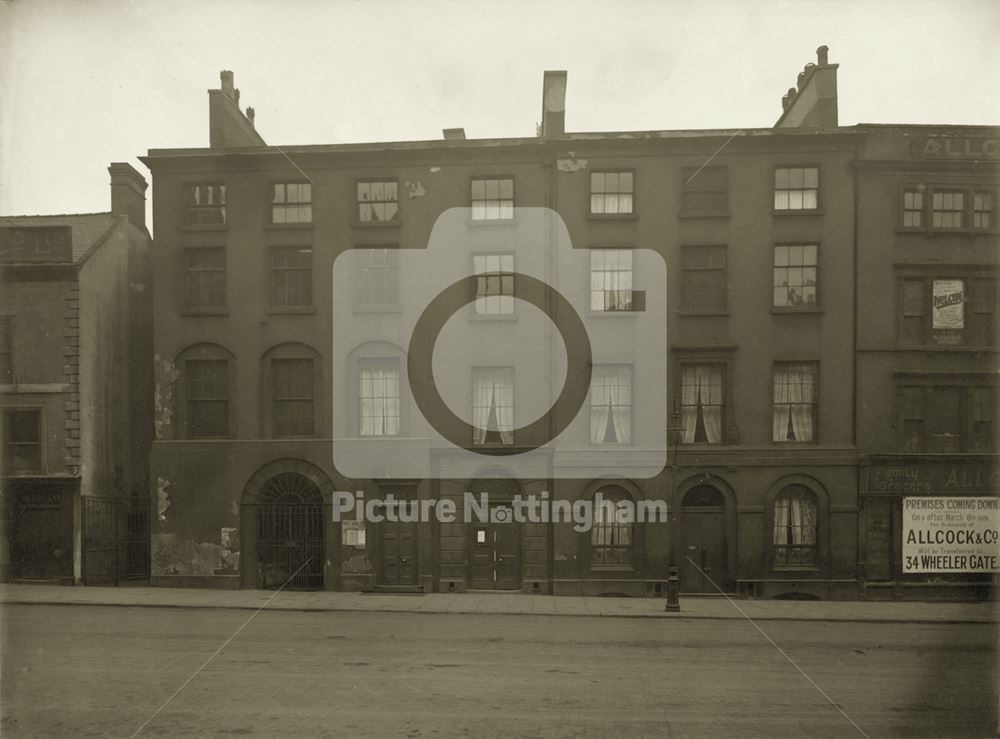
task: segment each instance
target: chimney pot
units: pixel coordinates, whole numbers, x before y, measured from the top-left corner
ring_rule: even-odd
[[[822,45],[817,48],[817,61],[820,66],[824,66],[828,65],[828,53],[829,49],[826,45]]]
[[[230,99],[234,99],[234,76],[232,71],[228,70],[223,70],[220,74],[222,92]]]

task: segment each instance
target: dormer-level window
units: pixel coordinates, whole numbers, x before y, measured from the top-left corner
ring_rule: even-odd
[[[274,183],[272,189],[272,224],[287,224],[312,223],[312,208],[311,183]]]
[[[775,168],[774,189],[774,210],[779,211],[818,210],[818,167],[800,167],[782,168]]]
[[[190,225],[226,225],[226,185],[222,183],[200,183],[185,185],[184,192],[185,214],[185,224]]]

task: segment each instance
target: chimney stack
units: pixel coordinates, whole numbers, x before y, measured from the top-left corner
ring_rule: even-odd
[[[466,140],[466,135],[464,129],[460,127],[458,128],[447,128],[442,130],[444,140]]]
[[[543,78],[543,108],[541,130],[542,137],[557,136],[565,134],[565,101],[567,81],[567,71],[545,71]]]
[[[810,62],[805,64],[803,70],[798,73],[796,87],[790,88],[782,98],[782,113],[775,125],[779,128],[798,127],[838,127],[837,73],[838,65],[829,63],[829,48],[824,45],[817,48],[817,63]]]
[[[114,216],[126,215],[130,223],[141,229],[146,228],[145,217],[146,209],[145,192],[147,188],[147,184],[143,176],[128,163],[111,163],[108,169],[111,180],[111,211]]]
[[[209,89],[209,144],[211,148],[266,146],[264,141],[255,128],[255,110],[247,106],[245,115],[239,106],[240,91],[234,86],[234,73],[229,70],[221,70],[220,75],[221,84],[219,89]]]

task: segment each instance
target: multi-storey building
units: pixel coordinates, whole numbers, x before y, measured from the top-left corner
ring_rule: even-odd
[[[836,125],[836,71],[823,49],[786,97],[779,124],[769,129],[571,133],[565,132],[565,73],[546,73],[538,137],[468,141],[461,129],[447,129],[441,141],[269,147],[255,130],[252,109],[242,114],[230,72],[210,95],[210,147],[150,151],[143,159],[154,175],[155,266],[156,435],[151,464],[155,517],[152,540],[154,584],[275,587],[298,571],[291,585],[332,588],[514,589],[556,593],[657,593],[671,563],[679,567],[684,591],[849,596],[857,593],[857,459],[851,394],[854,380],[855,172],[860,132]],[[444,367],[447,401],[473,421],[468,447],[518,451],[520,427],[545,411],[560,385],[534,396],[524,372],[510,372],[502,352],[519,342],[528,312],[514,311],[511,249],[503,243],[518,225],[515,208],[549,208],[557,213],[582,261],[559,277],[572,303],[583,307],[594,345],[622,340],[639,360],[666,363],[666,379],[594,355],[588,399],[566,431],[568,444],[544,453],[544,472],[523,480],[510,475],[501,452],[461,475],[447,474],[415,397],[406,348],[414,324],[398,307],[428,274],[404,268],[404,251],[426,249],[439,217],[456,207],[469,209],[470,246],[454,256],[461,270],[482,275],[466,315],[499,351],[462,367]],[[581,533],[570,523],[334,522],[329,513],[334,490],[417,499],[459,499],[463,492],[488,491],[501,502],[529,493],[571,503],[594,499],[666,502],[670,521],[640,525],[612,512]],[[332,443],[377,439],[426,459],[434,475],[347,479],[332,458]],[[659,437],[670,442],[656,468],[634,478],[568,475],[602,458],[652,447]],[[661,358],[635,334],[638,288],[665,332]],[[353,278],[336,282],[335,260],[348,251],[359,254]],[[640,249],[666,264],[666,287],[651,282]],[[347,306],[351,312],[347,352],[330,339]]]
[[[142,576],[148,558],[148,532],[141,525],[146,519],[152,412],[152,309],[151,240],[145,225],[145,179],[127,163],[111,164],[111,212],[44,216],[0,217],[0,391],[4,522],[0,559],[2,579],[107,582],[126,571]],[[131,548],[121,549],[129,531],[136,537]]]
[[[859,449],[864,455],[860,473],[860,571],[866,598],[970,597],[987,595],[994,584],[996,575],[910,571],[903,567],[903,502],[906,498],[995,495],[997,486],[995,429],[997,377],[996,295],[998,234],[996,203],[1000,166],[1000,131],[995,127],[949,126],[858,126],[865,134],[858,161],[857,290],[858,329],[856,394]]]

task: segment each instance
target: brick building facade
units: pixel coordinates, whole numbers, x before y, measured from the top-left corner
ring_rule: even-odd
[[[4,529],[0,557],[2,579],[54,580],[64,582],[95,581],[84,572],[89,561],[93,576],[114,577],[115,561],[117,510],[133,497],[146,500],[152,405],[151,338],[152,309],[151,240],[145,225],[145,180],[130,164],[111,164],[111,210],[104,213],[3,217],[0,226],[0,402],[2,408]],[[85,542],[84,524],[90,521],[92,538]],[[104,512],[95,501],[109,501]],[[96,540],[99,526],[104,540]]]

